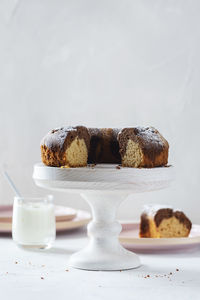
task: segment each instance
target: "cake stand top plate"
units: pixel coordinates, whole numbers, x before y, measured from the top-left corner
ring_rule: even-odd
[[[78,168],[66,168],[50,167],[46,166],[42,163],[38,163],[34,165],[33,179],[38,186],[49,189],[58,190],[68,190],[72,192],[91,191],[128,191],[133,193],[140,192],[151,191],[165,188],[169,186],[174,176],[174,167],[163,167],[147,169],[143,168],[144,169],[120,167],[114,164],[98,164],[94,166],[90,166]]]

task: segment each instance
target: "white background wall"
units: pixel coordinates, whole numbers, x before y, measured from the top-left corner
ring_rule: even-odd
[[[145,0],[100,0],[0,0],[0,164],[5,164],[23,194],[45,194],[46,192],[36,187],[31,178],[34,163],[40,161],[39,143],[44,134],[52,128],[65,124],[73,125],[80,124],[97,127],[118,127],[140,125],[154,125],[170,141],[170,163],[176,167],[177,177],[173,186],[167,190],[131,196],[123,203],[119,212],[119,218],[138,218],[142,205],[149,202],[166,203],[182,208],[195,222],[200,222],[200,198],[199,194],[200,168],[200,143],[199,139],[200,117],[200,1],[196,0]],[[89,209],[86,203],[77,196],[55,193],[56,202],[76,207]],[[4,204],[12,202],[13,194],[2,176],[0,176],[0,203]]]

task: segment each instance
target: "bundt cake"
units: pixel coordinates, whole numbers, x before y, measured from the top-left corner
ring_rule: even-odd
[[[53,130],[44,137],[41,143],[41,154],[43,163],[49,166],[54,166],[58,167],[62,166],[75,167],[82,167],[88,164],[105,163],[121,164],[125,167],[142,167],[149,168],[161,166],[165,166],[168,161],[168,143],[158,131],[152,127],[139,127],[119,129],[105,128],[87,128],[83,126],[77,126],[75,127],[63,127]]]
[[[186,237],[189,235],[192,225],[192,224],[188,217],[181,211],[175,211],[170,207],[166,206],[154,205],[148,205],[150,206],[145,206],[144,210],[141,216],[140,227],[140,231],[139,235],[143,238],[165,238],[182,237]]]

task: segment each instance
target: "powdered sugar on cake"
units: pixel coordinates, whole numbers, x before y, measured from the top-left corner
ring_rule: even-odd
[[[163,139],[159,133],[155,128],[151,127],[145,127],[137,126],[139,127],[135,127],[135,134],[142,137],[144,139],[148,142],[155,142],[161,145],[161,147],[164,143]]]
[[[172,206],[168,205],[158,204],[151,204],[147,205],[144,205],[143,208],[142,212],[145,214],[149,215],[153,217],[155,215],[157,211],[161,209],[165,209],[168,208],[173,209]]]
[[[45,136],[41,142],[41,145],[44,145],[48,147],[49,148],[60,148],[60,150],[63,146],[66,138],[69,133],[73,131],[77,132],[77,128],[76,127],[68,126],[62,126],[64,127],[57,128],[52,130]]]

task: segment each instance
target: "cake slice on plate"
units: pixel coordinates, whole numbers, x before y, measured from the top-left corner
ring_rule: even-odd
[[[152,205],[146,205],[141,216],[140,227],[140,231],[139,235],[143,238],[167,238],[188,237],[192,226],[192,224],[188,217],[181,211],[177,210],[173,210],[170,206]]]

